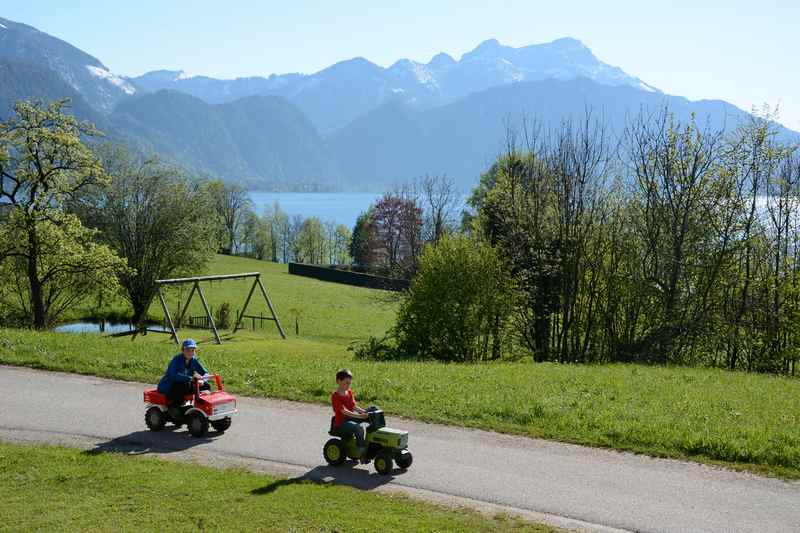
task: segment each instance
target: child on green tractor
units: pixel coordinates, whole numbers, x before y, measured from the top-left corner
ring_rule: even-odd
[[[357,406],[351,387],[353,377],[350,371],[343,369],[336,373],[337,389],[330,395],[334,413],[329,434],[332,438],[327,441],[323,447],[323,456],[329,465],[340,466],[348,457],[364,464],[372,462],[378,474],[387,475],[392,473],[394,463],[404,470],[411,466],[413,458],[408,448],[408,432],[386,427],[383,411],[374,405],[365,410]],[[369,424],[365,429],[364,423]]]
[[[357,406],[351,387],[353,377],[351,372],[346,369],[340,369],[336,375],[337,388],[331,395],[332,406],[334,413],[334,420],[332,426],[332,431],[345,438],[351,436],[356,438],[358,456],[364,456],[366,449],[365,430],[361,423],[369,418],[365,410]]]

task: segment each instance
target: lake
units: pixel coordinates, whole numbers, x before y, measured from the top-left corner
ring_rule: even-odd
[[[352,230],[360,213],[364,212],[383,195],[379,193],[290,193],[249,191],[249,195],[257,214],[262,215],[267,207],[271,206],[277,200],[282,210],[288,214],[290,218],[298,214],[305,218],[318,217],[322,222],[333,221],[338,224],[344,224]],[[463,196],[454,212],[458,217],[467,204],[467,196]]]
[[[63,333],[96,333],[111,334],[129,331],[133,329],[130,323],[124,322],[94,321],[76,321],[61,324],[52,329],[53,331]],[[156,329],[162,331],[167,331],[162,324],[147,324],[147,329]]]
[[[316,217],[324,222],[333,221],[338,224],[343,224],[352,229],[359,214],[366,211],[372,203],[382,196],[378,193],[296,193],[264,192],[250,191],[249,195],[256,212],[260,215],[276,201],[280,204],[281,209],[288,214],[290,218],[298,214],[305,218]]]

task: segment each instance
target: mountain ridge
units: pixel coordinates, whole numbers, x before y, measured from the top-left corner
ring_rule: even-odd
[[[387,67],[382,67],[360,56],[340,61],[311,74],[273,74],[268,77],[255,76],[231,79],[218,79],[206,76],[179,76],[184,71],[156,71],[127,79],[145,91],[172,89],[186,92],[212,103],[220,103],[251,94],[273,94],[284,96],[306,113],[324,134],[345,126],[358,116],[387,102],[398,98],[421,108],[447,104],[469,94],[504,84],[552,78],[569,79],[588,77],[607,85],[628,85],[655,92],[661,92],[619,68],[601,61],[580,41],[569,36],[546,43],[535,44],[517,48],[503,45],[496,39],[485,40],[458,60],[443,52],[434,55],[427,64],[402,57]],[[358,89],[350,98],[343,94],[343,85]],[[333,98],[339,103],[336,107],[329,105]],[[160,72],[170,72],[170,76],[157,75]]]
[[[215,176],[261,189],[300,190],[341,189],[378,191],[427,173],[447,173],[467,190],[498,154],[505,135],[504,124],[528,115],[552,126],[589,108],[606,117],[613,132],[619,134],[629,113],[669,106],[680,120],[694,115],[730,127],[749,114],[722,100],[692,100],[664,93],[618,68],[601,61],[580,40],[568,38],[516,48],[489,38],[457,59],[441,51],[425,63],[401,58],[385,68],[360,57],[341,61],[310,75],[297,73],[221,80],[205,76],[191,76],[180,70],[155,70],[134,78],[123,78],[109,71],[99,59],[32,27],[0,18],[0,118],[9,114],[16,99],[71,97],[73,114],[96,123],[111,140],[126,143],[139,153],[155,153],[196,173]],[[796,135],[784,128],[783,135]]]
[[[16,22],[0,17],[0,59],[4,59],[44,66],[55,72],[71,87],[85,98],[89,103],[102,112],[109,113],[115,104],[126,97],[135,94],[136,88],[129,82],[111,73],[107,67],[97,58],[81,50],[67,42],[52,36],[26,24]]]
[[[338,171],[333,164],[326,144],[302,112],[281,97],[266,95],[256,95],[221,104],[209,104],[200,99],[178,91],[162,90],[155,93],[148,93],[119,104],[111,115],[112,122],[118,127],[150,142],[153,149],[172,160],[178,161],[199,173],[206,172],[232,180],[253,184],[260,181],[274,188],[285,187],[295,181],[301,181],[310,187],[317,186],[326,179],[334,182],[338,177]]]

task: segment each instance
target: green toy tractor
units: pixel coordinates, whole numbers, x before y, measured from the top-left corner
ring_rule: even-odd
[[[385,427],[385,420],[383,411],[375,407],[371,407],[367,410],[368,416],[368,426],[366,430],[366,450],[363,457],[358,456],[358,447],[354,436],[348,436],[344,437],[338,434],[334,426],[335,417],[332,418],[329,434],[333,437],[326,442],[323,448],[323,455],[326,461],[332,466],[338,466],[344,463],[348,458],[366,463],[373,462],[377,472],[382,475],[391,474],[394,462],[402,469],[407,469],[412,465],[413,457],[408,448],[408,432]]]

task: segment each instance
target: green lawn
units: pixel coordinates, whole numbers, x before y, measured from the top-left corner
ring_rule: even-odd
[[[230,469],[224,470],[112,453],[94,453],[54,447],[12,445],[0,443],[0,462],[3,466],[3,481],[0,485],[2,508],[0,531],[204,531],[348,531],[448,532],[495,531],[551,532],[555,529],[503,516],[488,517],[466,509],[450,509],[421,502],[401,495],[379,494],[342,486],[279,478]]]
[[[286,341],[244,333],[217,347],[206,333],[201,339],[200,354],[207,366],[225,376],[226,384],[235,392],[327,404],[336,369],[345,365],[355,372],[354,390],[360,402],[380,404],[389,413],[432,421],[646,453],[659,456],[690,458],[701,461],[720,461],[734,467],[800,479],[800,379],[706,369],[648,367],[633,365],[605,365],[587,366],[509,362],[470,365],[429,362],[379,362],[354,360],[342,345],[318,340],[289,337]],[[135,341],[126,338],[110,339],[91,334],[75,335],[0,329],[0,363],[105,376],[156,383],[175,348],[166,335],[148,335]]]
[[[355,339],[384,333],[393,323],[396,311],[396,294],[368,289],[324,282],[288,274],[287,265],[236,257],[216,255],[207,272],[199,272],[198,275],[261,272],[263,281],[285,330],[293,335],[295,327],[294,315],[299,314],[300,333],[303,337],[343,345]],[[227,281],[205,282],[202,286],[210,307],[216,310],[223,302],[229,302],[234,313],[241,308],[252,284],[252,279]],[[92,298],[70,312],[66,319],[76,319],[100,314],[129,315],[127,303],[118,298],[97,309]],[[171,314],[176,315],[179,302],[185,303],[191,288],[188,284],[182,289],[172,286],[166,287],[166,298]],[[266,305],[257,288],[247,311],[248,315],[269,314]],[[200,298],[195,294],[187,315],[204,315]],[[150,307],[150,317],[158,321],[164,319],[160,304],[156,300]],[[274,325],[266,322],[263,334],[271,338],[278,335]]]

